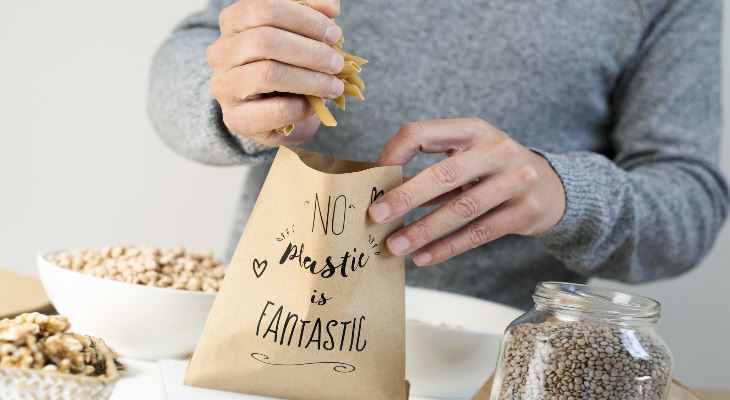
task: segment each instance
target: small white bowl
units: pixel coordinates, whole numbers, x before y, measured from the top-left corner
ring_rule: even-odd
[[[127,357],[152,360],[167,358],[183,358],[193,352],[216,294],[146,286],[100,278],[69,270],[55,265],[46,257],[54,252],[45,252],[37,255],[36,260],[41,281],[49,298],[59,313],[68,316],[74,331],[101,338],[116,352]]]
[[[440,398],[467,398],[473,395],[485,382],[495,367],[502,334],[509,323],[521,315],[523,311],[496,303],[460,295],[421,288],[407,287],[406,295],[406,376],[411,385],[411,393],[420,396]]]

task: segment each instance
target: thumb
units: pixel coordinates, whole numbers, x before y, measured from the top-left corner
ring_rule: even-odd
[[[327,17],[332,18],[339,16],[340,12],[340,0],[307,0],[306,3],[311,7],[327,16]]]

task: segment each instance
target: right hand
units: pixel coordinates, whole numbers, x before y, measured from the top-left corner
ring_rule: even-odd
[[[308,0],[309,8],[290,0],[241,0],[222,11],[220,15],[220,37],[208,47],[206,58],[212,70],[210,85],[211,92],[221,105],[224,123],[232,133],[252,138],[268,146],[300,143],[313,136],[320,122],[302,95],[311,95],[332,99],[339,96],[344,90],[342,82],[333,75],[343,70],[344,58],[329,46],[341,38],[341,29],[331,20],[339,14],[339,0]],[[274,130],[292,122],[297,126],[291,135],[285,136]]]

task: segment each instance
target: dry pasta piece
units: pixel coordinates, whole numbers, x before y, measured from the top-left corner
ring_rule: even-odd
[[[359,65],[352,61],[346,61],[342,70],[342,71],[337,75],[342,74],[346,75],[359,73],[361,71],[361,67]]]
[[[351,74],[344,76],[344,80],[349,83],[353,84],[359,88],[360,90],[364,90],[365,86],[365,84],[363,80],[356,74]]]
[[[366,59],[347,53],[343,52],[343,56],[345,60],[354,62],[361,66],[362,65],[367,64],[369,61]]]
[[[321,98],[315,96],[307,95],[306,98],[308,102],[322,122],[326,126],[336,126],[337,122]]]
[[[333,100],[333,104],[340,109],[344,111],[346,107],[346,102],[344,92],[343,94],[334,99]]]
[[[359,100],[363,100],[365,99],[362,93],[359,88],[355,85],[351,83],[347,82],[345,82],[344,87],[344,94],[355,98]]]
[[[342,95],[332,100],[332,102],[335,106],[344,111],[346,107],[346,103],[345,96],[350,96],[360,100],[365,100],[362,91],[365,87],[365,84],[358,74],[361,70],[362,65],[368,63],[368,60],[346,52],[342,49],[345,39],[342,35],[339,40],[331,47],[344,57],[345,63],[343,70],[336,75],[344,84],[344,91]],[[325,103],[322,99],[315,96],[305,96],[308,102],[324,125],[327,126],[336,126],[337,122]],[[294,130],[294,124],[288,124],[275,130],[287,136]],[[292,0],[303,5],[308,6],[306,0]]]
[[[334,51],[335,50],[342,55],[346,62],[347,61],[351,61],[356,63],[359,65],[367,64],[369,62],[368,60],[348,53],[343,50],[342,50],[341,46],[333,46]]]
[[[286,136],[289,136],[293,131],[295,126],[293,125],[295,124],[288,124],[284,126],[277,129],[277,133],[278,132]]]

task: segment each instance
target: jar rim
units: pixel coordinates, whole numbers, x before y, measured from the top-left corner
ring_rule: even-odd
[[[538,283],[533,296],[536,305],[540,305],[572,310],[586,313],[599,314],[623,319],[656,320],[660,317],[661,303],[648,297],[622,291],[596,286],[565,282],[549,281]]]

